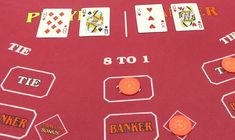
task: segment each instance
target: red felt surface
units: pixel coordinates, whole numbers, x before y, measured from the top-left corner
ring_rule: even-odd
[[[56,75],[56,80],[47,97],[41,99],[9,93],[5,91],[0,90],[0,102],[35,109],[38,115],[35,121],[34,125],[58,113],[69,133],[60,138],[64,140],[101,140],[104,138],[103,133],[103,120],[108,114],[134,112],[152,112],[156,114],[158,118],[160,140],[169,140],[177,138],[164,129],[163,125],[176,110],[179,110],[197,122],[197,125],[186,139],[193,140],[229,140],[234,139],[235,135],[234,130],[235,120],[231,118],[222,103],[220,98],[225,94],[235,90],[235,81],[231,81],[220,85],[213,85],[208,81],[201,68],[204,62],[228,55],[233,54],[235,50],[235,41],[225,45],[218,39],[234,31],[234,23],[235,25],[234,12],[235,2],[227,0],[219,1],[186,1],[189,2],[197,2],[199,6],[215,6],[218,12],[218,16],[201,16],[205,27],[205,31],[176,32],[174,27],[173,18],[168,16],[167,19],[168,32],[162,33],[138,34],[135,16],[134,5],[141,4],[162,3],[166,11],[169,8],[171,3],[186,2],[181,0],[177,1],[170,0],[166,1],[155,1],[151,0],[147,1],[139,0],[135,1],[113,0],[109,1],[105,0],[90,0],[82,1],[62,0],[57,2],[48,0],[40,1],[34,1],[26,0],[18,1],[13,0],[9,1],[1,1],[0,15],[0,82],[4,79],[10,68],[17,66],[21,66],[51,72]],[[35,11],[41,12],[45,8],[71,8],[77,11],[84,7],[111,7],[111,35],[108,37],[78,37],[79,25],[79,21],[76,19],[70,23],[70,26],[68,38],[60,39],[40,39],[36,38],[36,34],[40,18],[35,18],[31,24],[26,24],[27,13]],[[109,77],[122,75],[148,75],[152,77],[154,85],[155,97],[148,101],[142,101],[119,103],[108,103],[103,98],[103,80]],[[145,55],[149,56],[150,63],[146,64],[139,62],[129,65],[119,65],[117,61],[108,66],[103,65],[103,59],[106,57],[130,56],[141,58]],[[9,44],[12,42],[32,48],[31,52],[27,57],[8,50]],[[127,11],[129,37],[125,39],[123,11]],[[33,126],[25,140],[37,140],[39,138]],[[0,137],[1,140],[7,140],[10,138]]]

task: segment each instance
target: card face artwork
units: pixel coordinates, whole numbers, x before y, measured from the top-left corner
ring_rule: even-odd
[[[68,36],[69,25],[70,23],[70,18],[72,10],[73,9],[44,9],[41,15],[41,18],[37,33],[36,37],[39,38],[64,38]]]
[[[183,3],[179,4],[171,4],[172,14],[173,12],[173,17],[175,25],[176,31],[185,31],[200,30],[204,30],[203,22],[202,21],[198,7],[196,3]]]
[[[82,14],[81,20],[80,21],[80,25],[79,36],[109,36],[110,34],[110,8],[106,7],[102,7],[98,8],[99,7],[95,8],[84,8],[81,10]]]
[[[148,5],[136,5],[135,8],[136,17],[138,30],[139,33],[143,33],[160,32],[167,32],[167,28],[163,6],[160,4],[152,4]]]

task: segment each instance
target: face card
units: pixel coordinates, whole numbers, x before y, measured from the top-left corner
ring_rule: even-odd
[[[164,13],[163,6],[160,4],[152,4],[148,5],[136,5],[135,8],[136,16],[138,31],[140,33],[158,32],[167,32],[167,27]]]
[[[70,18],[72,10],[73,9],[44,9],[41,15],[41,18],[37,33],[36,37],[39,38],[64,38],[68,36],[69,25],[70,23]]]
[[[109,36],[110,34],[110,8],[106,7],[102,7],[98,8],[84,8],[81,10],[82,14],[81,20],[80,21],[80,25],[79,36]]]
[[[204,30],[203,22],[202,21],[198,7],[196,3],[183,3],[179,4],[171,4],[172,14],[173,12],[173,17],[175,25],[176,31],[185,31],[200,30]]]

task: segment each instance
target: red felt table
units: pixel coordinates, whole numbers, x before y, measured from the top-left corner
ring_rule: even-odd
[[[68,133],[59,138],[63,140],[103,140],[105,136],[105,118],[111,114],[137,113],[136,118],[116,118],[113,122],[133,120],[148,121],[149,116],[137,116],[141,112],[149,112],[156,115],[159,135],[159,140],[172,140],[178,138],[166,130],[163,126],[171,116],[177,110],[188,116],[197,123],[186,139],[191,140],[231,140],[235,138],[234,128],[235,121],[221,100],[224,95],[235,91],[234,79],[218,84],[214,84],[208,80],[207,74],[216,80],[220,81],[220,74],[214,70],[219,64],[212,66],[206,65],[204,70],[202,66],[207,62],[233,54],[235,50],[235,40],[225,44],[219,39],[233,32],[235,23],[234,14],[235,2],[227,0],[219,1],[188,1],[196,2],[200,8],[205,30],[201,31],[176,32],[174,25],[173,18],[169,12],[170,4],[186,2],[181,0],[177,1],[145,1],[141,0],[133,1],[116,0],[107,1],[103,0],[89,1],[47,1],[32,1],[28,0],[18,1],[1,1],[0,32],[1,41],[0,45],[0,83],[4,80],[10,69],[18,66],[26,68],[48,72],[50,76],[43,81],[54,81],[47,96],[40,98],[14,93],[1,89],[0,94],[0,114],[9,113],[14,116],[15,114],[33,118],[33,115],[22,112],[17,114],[18,109],[8,109],[6,105],[12,105],[36,110],[37,115],[27,135],[23,140],[35,140],[40,139],[34,126],[58,114]],[[79,22],[77,12],[70,24],[68,38],[35,38],[40,19],[40,15],[27,22],[28,14],[34,12],[41,12],[45,8],[72,8],[74,12],[86,7],[110,7],[111,33],[109,37],[79,37]],[[154,89],[154,96],[148,99],[123,102],[114,102],[104,99],[104,88],[108,88],[106,94],[112,94],[116,89],[109,88],[115,86],[118,80],[110,83],[106,83],[107,78],[122,76],[145,76],[145,80],[140,78],[143,86],[150,87],[143,91],[150,97]],[[138,4],[153,4],[155,3],[163,4],[168,28],[168,32],[160,33],[138,34],[134,6]],[[32,49],[29,55],[25,56],[9,50],[10,43],[15,43]],[[131,57],[136,57],[136,62],[132,64],[119,64],[117,57]],[[130,139],[142,140],[141,134],[133,133],[131,134],[115,134],[119,139],[129,139],[124,135],[130,135]],[[16,127],[8,126],[0,123],[1,131],[6,127],[10,127],[12,135],[17,135],[18,131]],[[125,37],[124,22],[124,11],[127,12],[128,37]],[[112,64],[106,66],[103,60],[108,57],[112,59]],[[0,136],[1,140],[15,139],[10,137]],[[147,57],[149,62],[143,64],[143,57]],[[223,80],[233,77],[233,73]],[[231,103],[234,99],[224,99]],[[145,139],[152,139],[146,135]],[[112,95],[106,96],[113,99]],[[123,97],[117,97],[120,101]],[[112,135],[106,139],[112,139]],[[8,82],[9,87],[12,82]]]

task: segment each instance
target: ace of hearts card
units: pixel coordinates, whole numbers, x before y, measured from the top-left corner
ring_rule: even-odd
[[[41,17],[37,33],[36,37],[39,38],[64,38],[68,36],[69,25],[70,23],[70,18],[72,10],[73,9],[43,9],[43,12],[41,13]]]
[[[141,33],[161,32],[167,32],[167,27],[166,23],[165,16],[162,4],[151,4],[147,5],[136,5],[135,8],[136,17],[138,32]]]
[[[108,7],[97,7],[95,8],[83,8],[81,9],[82,17],[81,15],[80,25],[79,36],[109,36],[110,34],[110,8]]]
[[[181,3],[177,4],[171,4],[171,7],[173,15],[174,22],[176,30],[177,31],[185,31],[200,30],[204,30],[204,28],[200,13],[198,7],[196,3]]]

